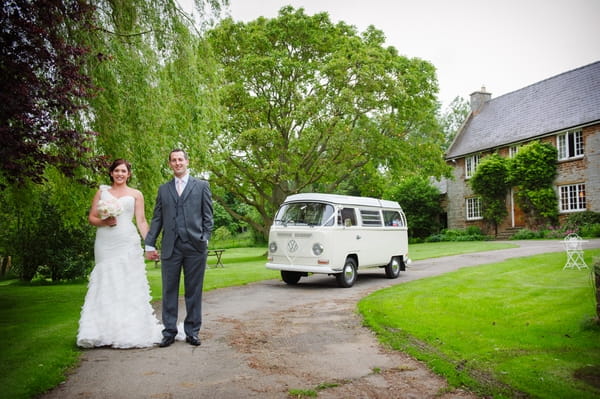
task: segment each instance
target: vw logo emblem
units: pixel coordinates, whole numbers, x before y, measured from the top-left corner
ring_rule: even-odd
[[[292,239],[292,240],[289,241],[287,245],[288,250],[290,253],[294,252],[298,249],[298,245],[296,241]]]

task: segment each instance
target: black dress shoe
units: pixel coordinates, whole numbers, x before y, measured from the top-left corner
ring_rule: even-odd
[[[201,342],[199,338],[197,337],[187,336],[185,341],[194,346],[200,346],[201,344]]]
[[[165,336],[159,344],[159,347],[167,347],[174,343],[175,339],[174,337],[170,336]]]

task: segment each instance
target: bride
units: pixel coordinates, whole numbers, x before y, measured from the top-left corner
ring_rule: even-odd
[[[141,236],[145,237],[149,229],[144,212],[144,199],[141,192],[127,186],[131,173],[131,166],[126,160],[116,159],[108,169],[112,186],[101,186],[94,196],[88,218],[90,223],[97,227],[94,251],[95,255],[95,266],[90,276],[88,289],[82,309],[77,338],[77,345],[84,348],[107,346],[118,348],[132,348],[149,347],[161,341],[162,326],[157,319],[150,304],[151,299],[140,237],[132,220],[134,216]]]

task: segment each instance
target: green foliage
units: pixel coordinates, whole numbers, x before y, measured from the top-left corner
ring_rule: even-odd
[[[482,202],[482,213],[484,220],[492,224],[497,234],[497,226],[502,222],[507,215],[506,202],[506,195],[510,187],[508,180],[508,163],[506,159],[495,153],[486,157],[481,161],[469,182],[475,193],[481,196]]]
[[[140,189],[146,197],[146,214],[150,214],[158,186],[170,177],[171,173],[167,166],[167,155],[174,146],[185,146],[191,157],[190,170],[196,175],[203,175],[204,169],[201,163],[205,156],[206,140],[202,133],[210,128],[214,106],[207,82],[212,76],[210,58],[200,44],[190,19],[183,15],[176,2],[172,0],[150,3],[144,0],[118,1],[99,0],[94,2],[94,29],[64,29],[77,26],[78,21],[52,20],[59,32],[72,43],[84,44],[90,51],[81,55],[81,70],[98,90],[90,100],[88,112],[72,112],[64,122],[59,114],[50,116],[61,120],[61,127],[74,127],[79,130],[94,130],[99,133],[91,145],[91,152],[75,151],[68,144],[59,150],[69,154],[75,164],[83,156],[99,156],[107,159],[126,158],[133,164],[132,186]],[[11,187],[0,192],[1,211],[3,228],[0,232],[0,253],[13,256],[13,263],[25,281],[34,277],[39,269],[43,277],[50,275],[58,279],[73,277],[88,270],[93,247],[91,243],[93,230],[87,223],[87,211],[94,192],[80,182],[108,183],[108,176],[80,166],[69,169],[69,179],[51,167],[42,171],[46,182],[43,188]],[[194,2],[201,10],[201,17],[213,10],[218,14],[222,2],[217,0],[199,0]],[[30,7],[41,7],[35,1]],[[0,178],[0,186],[8,182]]]
[[[458,229],[445,229],[441,231],[441,233],[432,235],[426,238],[425,242],[435,242],[452,241],[454,242],[459,241],[480,241],[489,240],[490,238],[482,233],[481,229],[475,226],[471,226],[464,230]]]
[[[553,189],[553,182],[557,173],[556,161],[557,157],[557,150],[551,143],[535,141],[522,147],[509,164],[509,182],[518,189],[517,198],[519,204],[530,220],[530,224],[535,225],[547,222],[556,224],[558,216],[558,201]]]
[[[521,147],[516,155],[512,158],[509,169],[510,175],[510,181],[515,185],[530,190],[544,188],[553,183],[557,173],[556,165],[557,155],[557,150],[551,143],[545,142],[534,141]]]
[[[595,223],[597,224],[590,224],[582,227],[580,231],[582,236],[585,237],[600,237],[600,223]]]
[[[132,186],[142,191],[146,199],[146,216],[150,215],[158,187],[173,175],[167,164],[168,154],[175,146],[186,149],[190,157],[190,172],[196,176],[206,176],[204,162],[207,143],[204,132],[212,128],[210,123],[217,118],[210,115],[219,109],[214,106],[212,91],[207,88],[213,76],[211,59],[201,45],[192,19],[184,15],[174,0],[149,3],[145,0],[119,1],[96,1],[99,27],[85,38],[93,50],[87,64],[87,72],[96,86],[101,89],[90,103],[93,115],[91,122],[98,135],[95,145],[95,151],[109,159],[124,158],[131,162],[133,169]],[[222,0],[197,0],[196,4],[201,23],[207,23],[220,13]],[[96,183],[106,183],[104,176],[94,176]]]
[[[546,254],[527,258],[515,258],[505,262],[464,269],[433,278],[420,280],[378,291],[360,301],[358,305],[367,325],[374,329],[384,342],[425,362],[435,372],[446,378],[452,386],[463,386],[483,397],[558,397],[596,398],[600,393],[600,388],[577,378],[586,369],[597,375],[600,355],[600,329],[587,321],[594,316],[594,300],[590,290],[588,273],[562,271],[566,257]],[[600,251],[596,249],[585,252],[586,262]]]
[[[600,212],[585,211],[583,212],[577,212],[569,214],[566,220],[563,224],[567,229],[572,230],[580,230],[580,235],[588,237],[600,237]]]
[[[384,195],[388,199],[396,201],[401,205],[406,215],[409,235],[412,238],[424,238],[439,231],[440,227],[439,216],[442,212],[440,204],[440,191],[431,184],[429,179],[417,176],[404,179],[397,184],[389,187]]]
[[[73,184],[72,180],[54,169],[47,169],[45,176],[46,185],[30,184],[10,187],[0,193],[0,217],[3,221],[3,228],[0,232],[0,253],[12,256],[13,271],[23,280],[29,281],[35,277],[49,278],[54,281],[75,279],[85,277],[91,268],[93,261],[93,251],[94,229],[87,223],[87,214],[92,191]]]
[[[455,137],[458,131],[470,113],[470,105],[464,98],[457,96],[452,101],[448,107],[438,119],[441,128],[445,136],[445,142],[443,146],[444,150],[448,149]]]
[[[439,176],[446,171],[440,146],[443,141],[435,119],[437,83],[433,66],[426,61],[400,56],[395,48],[384,47],[385,39],[381,31],[371,27],[361,34],[353,27],[341,22],[333,24],[325,12],[308,17],[303,10],[284,6],[276,19],[259,18],[249,23],[237,23],[228,18],[207,33],[207,47],[211,48],[221,73],[214,87],[219,99],[218,109],[223,112],[219,127],[208,131],[210,138],[206,160],[211,180],[242,202],[255,209],[257,218],[249,214],[237,216],[266,238],[275,211],[287,195],[318,188],[325,192],[338,192],[347,188],[352,179],[367,191],[369,186],[377,186],[361,179],[370,176],[372,171],[387,169],[392,177],[418,171],[422,174]],[[355,175],[365,167],[370,171],[366,176]],[[224,202],[218,193],[215,197],[220,203]]]
[[[231,232],[224,226],[218,227],[220,228],[215,229],[211,238],[217,241],[222,241],[231,240],[232,236]]]
[[[563,239],[569,234],[573,233],[582,234],[579,228],[571,229],[563,225],[555,227],[553,226],[543,226],[538,229],[534,230],[526,229],[521,229],[510,237],[513,240],[538,239]]]
[[[511,240],[518,240],[539,239],[544,238],[544,236],[543,232],[539,231],[535,231],[528,229],[521,229],[511,236]]]

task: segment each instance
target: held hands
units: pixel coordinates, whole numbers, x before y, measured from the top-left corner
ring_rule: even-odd
[[[153,250],[155,251],[146,251],[145,253],[145,257],[147,260],[151,260],[156,261],[160,260],[160,256],[158,252],[159,251]]]

